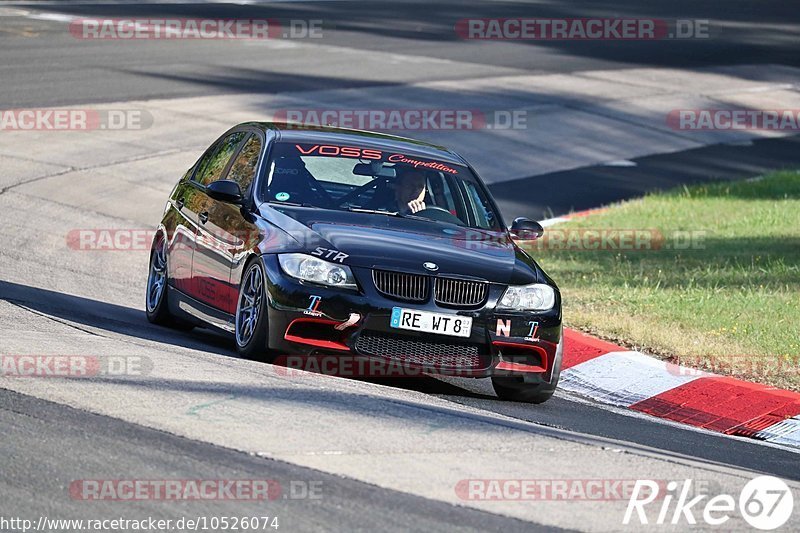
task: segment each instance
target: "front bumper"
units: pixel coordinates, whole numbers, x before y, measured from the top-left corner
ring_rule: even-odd
[[[556,354],[562,335],[560,301],[558,297],[554,308],[544,313],[494,312],[506,286],[491,284],[485,305],[475,309],[457,309],[441,307],[434,302],[414,303],[391,299],[379,293],[372,282],[370,269],[351,267],[360,287],[359,291],[334,289],[303,282],[285,275],[278,264],[277,256],[269,254],[262,256],[268,280],[269,349],[280,357],[299,356],[315,356],[371,359],[432,373],[476,377],[525,375],[527,380],[550,382],[557,363]],[[463,338],[397,329],[389,326],[393,306],[468,317],[472,318],[471,335]]]

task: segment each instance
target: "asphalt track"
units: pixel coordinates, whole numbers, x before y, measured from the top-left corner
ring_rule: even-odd
[[[209,133],[188,132],[162,147],[136,139],[114,160],[100,141],[92,144],[50,132],[27,144],[0,138],[0,155],[10,158],[0,189],[3,246],[0,252],[0,354],[58,354],[139,357],[151,364],[145,375],[63,380],[4,379],[0,383],[3,465],[0,470],[0,516],[71,518],[278,514],[283,530],[527,530],[559,528],[602,531],[620,531],[625,501],[476,501],[460,498],[455,487],[464,479],[689,479],[706,481],[715,493],[737,494],[745,482],[761,472],[790,480],[797,496],[800,477],[797,452],[648,419],[562,393],[537,407],[497,401],[486,381],[455,379],[355,380],[316,376],[288,376],[273,366],[237,359],[228,339],[207,331],[180,333],[148,325],[141,310],[147,253],[91,254],[66,249],[63,236],[69,228],[152,227],[169,188]],[[231,43],[137,43],[136,49],[109,42],[90,48],[64,34],[64,24],[7,11],[0,21],[2,108],[194,97],[259,92],[290,93],[312,89],[361,89],[439,80],[471,79],[525,72],[532,74],[643,67],[694,67],[766,62],[797,66],[796,10],[784,2],[726,2],[724,12],[694,2],[617,4],[603,9],[592,3],[520,5],[515,3],[423,3],[399,7],[373,2],[287,2],[267,6],[80,4],[35,3],[35,9],[84,16],[140,16],[322,18],[333,28],[324,52],[311,56],[302,46],[268,50]],[[750,146],[717,145],[635,158],[636,167],[594,165],[492,184],[506,215],[515,213],[520,192],[535,186],[548,195],[526,201],[526,209],[544,214],[591,207],[676,183],[717,177],[739,178],[798,163],[797,138],[755,140]],[[585,43],[466,44],[451,37],[454,19],[470,16],[614,16],[620,12],[640,16],[718,19],[725,29],[710,43],[617,43],[607,48]],[[68,485],[78,479],[262,479],[321,483],[321,499],[279,499],[272,502],[87,502],[69,497]],[[332,53],[364,52],[363,63],[332,61]],[[748,530],[741,518],[727,523],[726,530]],[[385,63],[387,52],[397,57],[390,69]]]
[[[4,489],[4,516],[38,516],[44,513],[51,518],[78,519],[87,517],[86,501],[64,499],[71,483],[85,475],[87,465],[92,465],[92,476],[97,479],[113,479],[124,471],[142,479],[161,478],[168,472],[177,479],[267,479],[277,481],[285,490],[281,496],[254,506],[251,502],[190,502],[150,508],[134,504],[126,507],[127,515],[176,520],[184,516],[278,516],[281,529],[292,531],[313,531],[337,529],[360,531],[407,531],[409,523],[424,531],[516,531],[545,530],[527,522],[469,509],[465,509],[399,492],[382,490],[372,485],[273,460],[268,460],[186,439],[106,417],[99,416],[7,391],[0,393],[0,416],[5,433],[0,448],[4,456],[18,458],[4,467],[2,478]],[[120,516],[119,503],[90,502],[92,518],[112,519]],[[322,486],[324,492],[315,493],[320,499],[305,499],[305,490],[313,491]],[[54,454],[51,445],[56,442],[67,453]]]
[[[674,153],[650,155],[631,159],[632,166],[594,165],[508,181],[490,185],[492,193],[506,217],[527,216],[542,219],[575,211],[582,211],[643,195],[650,192],[669,189],[684,184],[753,178],[769,171],[785,168],[790,169],[800,167],[800,135],[769,139],[761,139],[746,143],[716,144]],[[535,195],[526,194],[526,191],[537,191]]]
[[[754,2],[739,0],[719,4],[688,1],[669,2],[625,0],[603,6],[589,0],[570,2],[547,1],[534,3],[463,1],[445,2],[253,2],[248,5],[205,3],[189,5],[122,2],[31,2],[27,7],[84,17],[222,17],[229,18],[320,19],[329,31],[321,41],[335,49],[329,54],[310,55],[291,47],[265,51],[259,47],[232,47],[226,42],[203,42],[187,47],[174,42],[141,42],[130,48],[111,41],[87,46],[44,20],[4,20],[4,34],[32,36],[3,44],[4,71],[10,74],[0,81],[5,106],[39,105],[43,101],[51,105],[214,94],[234,91],[276,93],[320,88],[355,87],[408,83],[431,79],[457,79],[476,74],[489,78],[501,72],[560,73],[596,69],[615,69],[647,66],[694,68],[712,65],[771,63],[797,66],[798,14],[792,3],[773,0]],[[591,42],[557,41],[477,43],[460,40],[452,30],[459,19],[473,17],[527,17],[545,18],[626,17],[711,20],[709,39],[595,43]],[[349,48],[440,60],[436,63],[378,61],[358,64],[338,61],[336,51],[344,57]],[[24,10],[26,2],[7,2]]]

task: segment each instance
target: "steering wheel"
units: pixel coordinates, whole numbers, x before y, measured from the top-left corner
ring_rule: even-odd
[[[456,216],[446,209],[438,206],[427,206],[426,208],[416,212],[417,213],[411,213],[415,216],[422,216],[433,220],[452,223],[460,225],[464,223]]]

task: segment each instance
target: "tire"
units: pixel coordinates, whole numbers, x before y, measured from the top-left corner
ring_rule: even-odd
[[[537,404],[544,403],[552,397],[556,389],[560,377],[561,363],[564,343],[563,336],[556,349],[556,354],[554,358],[554,368],[552,378],[550,383],[542,381],[540,375],[530,376],[539,381],[526,381],[526,376],[492,377],[492,385],[498,397],[503,400]]]
[[[267,307],[268,299],[266,291],[266,278],[264,268],[260,259],[255,259],[246,267],[241,281],[237,303],[235,321],[235,335],[237,352],[243,357],[267,362],[272,359],[268,349],[268,316]]]
[[[145,299],[145,308],[148,321],[155,324],[183,331],[190,331],[194,326],[187,322],[177,319],[169,312],[168,297],[168,291],[167,244],[163,233],[159,232],[153,242],[151,249]]]

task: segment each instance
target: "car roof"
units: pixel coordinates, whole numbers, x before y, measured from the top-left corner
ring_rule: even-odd
[[[389,151],[395,151],[461,165],[468,166],[468,164],[461,156],[445,147],[413,139],[370,131],[324,126],[317,126],[280,122],[250,122],[241,124],[237,127],[245,126],[254,127],[264,130],[270,130],[277,133],[278,140],[294,142],[321,142],[339,144],[352,144],[369,148],[379,148]]]

